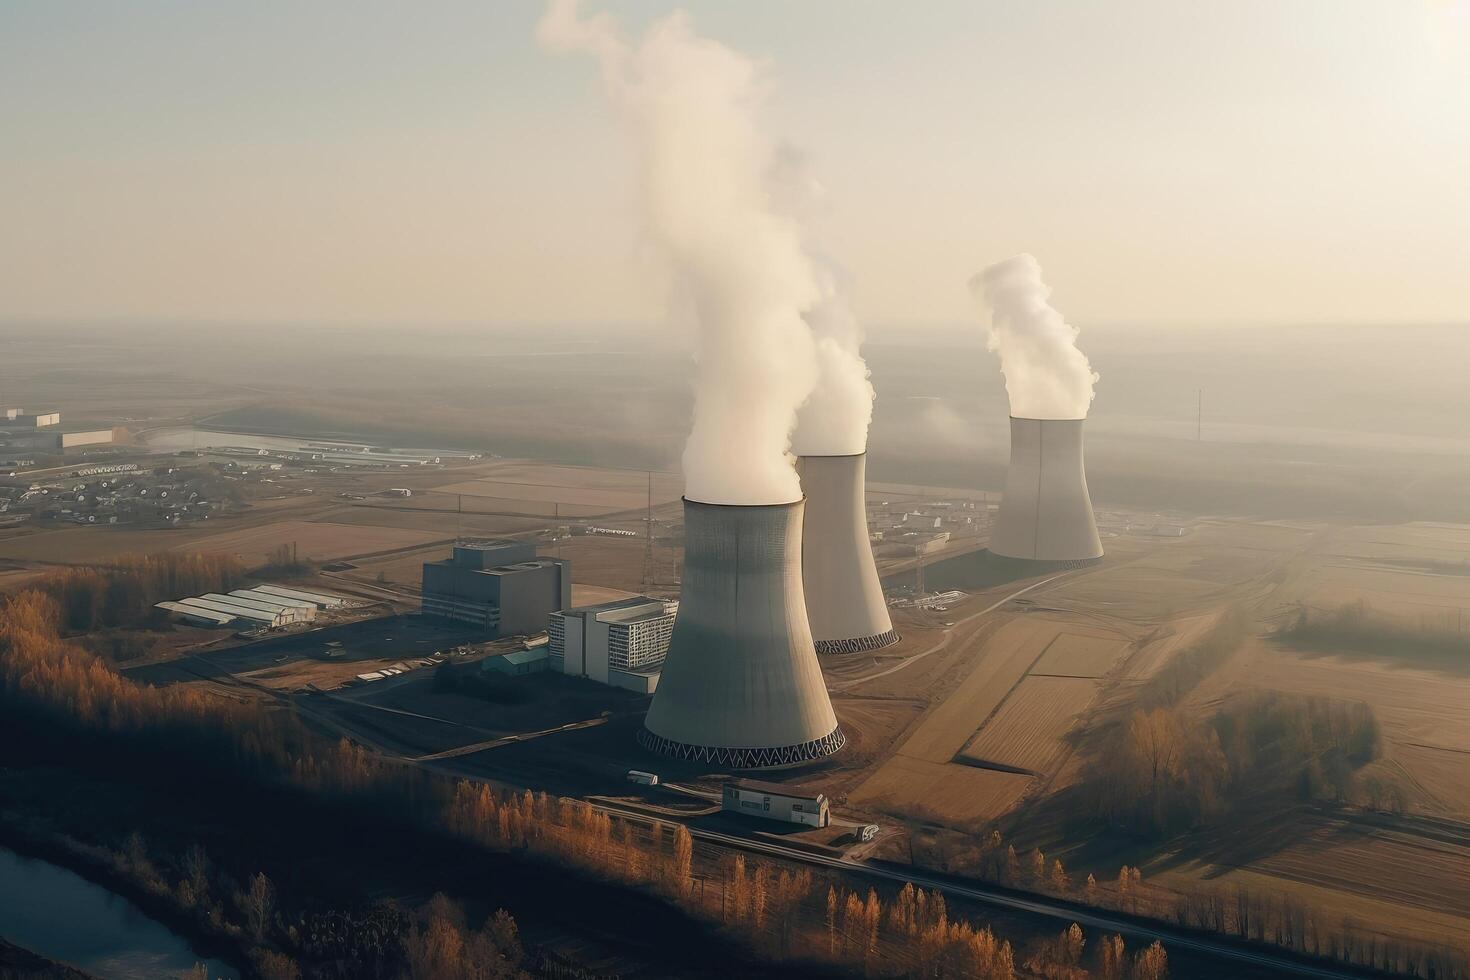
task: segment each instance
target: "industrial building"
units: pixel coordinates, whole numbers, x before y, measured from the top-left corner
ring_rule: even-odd
[[[736,780],[726,784],[722,793],[722,810],[729,812],[815,827],[827,827],[830,823],[829,800],[821,793],[810,794],[788,788],[778,784],[753,780]]]
[[[298,604],[288,604],[278,597],[255,593],[251,590],[239,590],[229,594],[209,593],[199,597],[206,600],[258,610],[275,615],[275,619],[272,625],[287,625],[293,623],[314,621],[317,611],[315,606],[305,606]]]
[[[272,585],[261,585],[252,590],[259,593],[304,601],[312,604],[321,610],[325,610],[339,608],[347,605],[349,600],[344,597],[314,590],[305,590]]]
[[[865,453],[851,455],[798,457],[797,468],[806,502],[802,547],[802,575],[808,618],[818,654],[852,653],[879,649],[897,641],[876,569],[866,516]]]
[[[546,629],[551,612],[571,607],[570,563],[561,559],[536,556],[533,543],[507,540],[486,540],[456,544],[451,558],[423,564],[422,614],[466,623],[484,630],[490,638],[536,634]]]
[[[19,408],[4,409],[3,423],[10,426],[21,427],[39,428],[59,425],[61,420],[60,412],[29,412]]]
[[[840,750],[846,742],[832,708],[813,642],[802,585],[801,548],[804,501],[766,505],[717,505],[684,499],[685,526],[685,564],[681,602],[661,677],[639,738],[645,748],[670,757],[731,768],[784,767],[824,757]]]
[[[155,607],[178,616],[191,625],[209,627],[227,627],[238,620],[234,615],[189,605],[179,602],[166,601],[157,603]]]
[[[277,628],[297,623],[313,622],[319,609],[335,608],[347,604],[342,597],[325,594],[306,593],[271,585],[263,585],[255,588],[236,590],[228,594],[210,593],[201,596],[157,603],[155,607],[182,618],[192,625],[223,627],[238,623],[250,628]],[[296,593],[288,596],[277,595],[278,592]]]
[[[564,673],[643,693],[654,693],[673,632],[678,603],[644,596],[637,596],[603,603],[561,610],[551,614],[547,625],[552,668]]]
[[[1011,451],[1005,489],[991,536],[990,552],[1003,557],[1051,562],[1074,563],[1095,561],[1104,554],[1086,481],[1082,432],[1084,419],[1032,419],[1011,417]]]
[[[551,664],[547,646],[542,645],[528,649],[516,650],[503,655],[487,657],[481,663],[482,670],[512,676],[518,676],[548,670]]]
[[[239,603],[201,597],[190,597],[179,600],[180,605],[197,608],[230,616],[232,622],[239,621],[250,627],[274,628],[286,625],[287,617],[280,613],[244,605]]]

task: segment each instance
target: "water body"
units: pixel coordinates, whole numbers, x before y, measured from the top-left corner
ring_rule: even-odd
[[[52,960],[63,962],[103,980],[157,980],[195,976],[195,964],[203,964],[210,980],[239,980],[239,972],[225,963],[197,955],[186,941],[146,915],[126,899],[63,868],[0,848],[0,937]]]

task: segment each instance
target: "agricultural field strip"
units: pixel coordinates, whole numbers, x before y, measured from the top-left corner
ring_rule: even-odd
[[[1045,651],[1062,625],[1025,618],[1011,619],[984,644],[996,657],[986,657],[939,706],[927,713],[893,755],[851,793],[854,800],[882,804],[900,811],[917,807],[929,808],[942,818],[963,821],[979,816],[991,819],[1010,808],[1024,794],[1032,779],[1029,775],[974,768],[956,760],[957,754],[976,729],[975,716],[988,717]],[[1030,634],[1016,641],[1011,638],[1017,633]]]
[[[991,718],[984,723],[960,753],[959,758],[982,764],[992,763],[1034,774],[1042,774],[1051,770],[1065,754],[1064,737],[1098,694],[1098,682],[1090,678],[1059,678],[1028,675],[1013,690]]]
[[[1044,654],[1041,660],[1029,673],[1033,676],[1101,677],[1115,667],[1128,647],[1128,641],[1116,635],[1100,635],[1074,627],[1059,636]]]

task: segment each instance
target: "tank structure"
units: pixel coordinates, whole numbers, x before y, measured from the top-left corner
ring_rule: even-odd
[[[798,457],[797,468],[807,503],[802,540],[802,574],[807,611],[816,650],[819,654],[853,653],[878,649],[898,641],[900,635],[894,630],[878,576],[869,537],[865,501],[865,453],[849,455],[812,455]]]
[[[814,646],[802,586],[801,556],[804,501],[765,505],[721,505],[685,500],[685,559],[682,596],[662,675],[638,740],[645,748],[668,757],[736,769],[781,768],[815,760],[838,752],[846,742],[830,702]]]
[[[1004,493],[991,537],[990,552],[1003,557],[1052,562],[1077,563],[1095,561],[1104,555],[1085,476],[1083,444],[1083,419],[1050,420],[1011,417],[1011,452]]]

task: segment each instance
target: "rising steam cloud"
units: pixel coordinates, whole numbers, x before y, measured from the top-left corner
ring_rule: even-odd
[[[799,455],[853,455],[865,452],[875,393],[870,381],[868,368],[860,353],[863,331],[851,308],[837,269],[829,268],[820,275],[821,299],[804,315],[815,339],[818,374],[817,385],[799,412],[792,448]]]
[[[591,52],[599,61],[606,94],[618,111],[637,147],[649,234],[667,256],[681,288],[692,298],[697,327],[694,423],[683,457],[687,497],[707,503],[742,504],[784,503],[800,499],[800,486],[787,451],[797,412],[818,382],[818,346],[802,313],[817,314],[828,294],[808,252],[798,219],[779,207],[772,183],[780,173],[779,151],[759,124],[767,87],[759,66],[741,54],[694,33],[682,11],[655,22],[637,43],[629,42],[608,15],[581,16],[575,0],[552,0],[538,28],[538,38],[551,49]]]
[[[1067,324],[1061,314],[1046,302],[1052,290],[1042,281],[1041,266],[1031,255],[1023,253],[987,268],[969,281],[974,296],[992,313],[988,347],[999,354],[1013,417],[1045,420],[1085,418],[1094,395],[1093,386],[1098,379],[1084,354],[1076,347],[1077,329]]]

